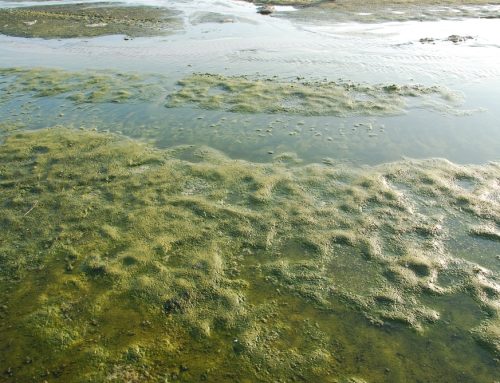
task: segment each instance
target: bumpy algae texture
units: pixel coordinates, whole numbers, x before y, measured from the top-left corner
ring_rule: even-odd
[[[130,36],[145,36],[162,35],[173,31],[182,25],[175,12],[168,9],[142,6],[118,6],[108,3],[95,3],[91,4],[58,5],[27,7],[7,9],[0,9],[0,34],[24,37],[57,38],[91,37],[116,34],[124,34]]]
[[[365,168],[257,164],[233,160],[210,148],[186,146],[160,150],[110,134],[55,128],[34,132],[12,133],[0,147],[0,360],[2,382],[58,379],[65,382],[264,381],[313,381],[336,382],[466,381],[491,382],[498,374],[499,270],[459,257],[453,246],[455,236],[476,236],[474,228],[500,225],[500,165],[458,166],[444,160],[410,161]]]
[[[33,96],[38,98],[45,97],[63,97],[76,103],[116,103],[146,101],[153,101],[166,96],[166,78],[159,75],[148,75],[133,73],[120,73],[105,71],[86,71],[74,72],[54,69],[38,68],[33,69],[15,68],[0,68],[0,87],[1,91],[0,102],[5,102],[17,97]]]
[[[227,76],[211,74],[195,74],[185,78],[178,82],[181,89],[169,96],[168,106],[178,106],[186,104],[194,104],[206,109],[220,109],[234,112],[247,113],[283,113],[318,116],[323,115],[345,116],[354,115],[394,115],[403,113],[408,106],[409,99],[413,98],[419,102],[440,100],[442,105],[458,103],[459,98],[447,89],[435,86],[429,87],[418,85],[398,85],[394,84],[378,85],[361,84],[350,82],[337,82],[321,81],[317,82],[301,81],[286,81],[276,78],[259,79],[240,76]]]
[[[282,113],[309,116],[355,116],[360,115],[381,116],[403,114],[410,108],[421,107],[447,114],[460,113],[457,107],[463,102],[463,96],[446,88],[437,86],[382,84],[373,85],[349,82],[335,82],[327,81],[309,82],[297,80],[293,81],[276,78],[259,79],[241,76],[230,77],[212,74],[193,74],[179,81],[176,88],[163,75],[148,75],[132,73],[118,73],[106,71],[82,71],[74,72],[56,69],[40,68],[31,69],[21,68],[0,68],[0,102],[7,102],[16,98],[30,96],[39,97],[63,97],[76,103],[143,102],[163,102],[166,98],[168,107],[195,105],[201,108],[243,113]]]

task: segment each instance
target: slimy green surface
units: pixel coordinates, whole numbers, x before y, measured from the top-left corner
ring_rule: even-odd
[[[318,82],[296,81],[290,81],[286,82],[276,78],[262,79],[239,77],[230,77],[207,74],[196,74],[183,79],[177,83],[182,88],[169,97],[168,106],[177,106],[191,103],[206,109],[219,109],[243,113],[280,113],[304,115],[329,115],[338,116],[361,115],[376,116],[395,115],[404,113],[408,105],[408,98],[423,99],[430,99],[434,96],[441,100],[444,105],[458,103],[460,98],[447,89],[438,87],[427,87],[419,85],[406,85],[400,86],[395,84],[377,85],[359,84],[348,82],[336,82],[322,81]]]
[[[349,383],[456,382],[496,383],[500,374],[500,121],[498,108],[500,73],[498,4],[429,0],[421,1],[263,1],[255,4],[229,0],[142,0],[138,3],[63,2],[0,2],[0,383],[287,382]],[[276,4],[271,15],[257,13],[262,2]]]
[[[133,37],[163,35],[179,28],[181,23],[174,12],[165,9],[143,6],[116,6],[110,3],[99,3],[64,5],[47,5],[7,9],[0,9],[0,33],[13,36],[47,38],[62,38],[91,37],[118,34],[124,34]]]
[[[202,109],[217,110],[240,113],[288,114],[306,116],[387,116],[404,114],[411,107],[419,107],[454,113],[460,113],[452,107],[461,105],[462,96],[444,87],[413,84],[381,84],[373,85],[343,81],[323,81],[285,80],[277,77],[265,78],[208,74],[194,74],[181,79],[175,83],[177,90],[165,76],[155,75],[145,75],[104,71],[100,73],[82,71],[78,72],[41,68],[35,69],[13,68],[0,69],[0,85],[3,91],[0,101],[7,102],[17,97],[30,95],[36,98],[45,97],[63,97],[77,104],[90,103],[158,102],[165,98],[165,106],[170,108],[188,105],[194,105]]]
[[[41,68],[32,69],[16,68],[1,68],[0,73],[0,84],[2,91],[0,102],[4,103],[20,97],[32,96],[36,99],[47,97],[62,97],[76,104],[115,103],[126,103],[153,101],[161,96],[165,91],[165,77],[156,75],[147,76],[134,73],[114,73],[110,71],[93,72],[89,71],[74,72],[61,70]]]
[[[460,257],[449,245],[457,235],[484,238],[488,243],[498,241],[499,207],[498,163],[463,167],[444,160],[407,161],[366,168],[287,165],[287,161],[271,164],[257,164],[228,158],[211,148],[186,146],[162,150],[112,134],[56,128],[8,135],[0,148],[1,228],[0,241],[2,366],[7,366],[3,381],[62,380],[67,382],[138,381],[262,381],[275,380],[397,382],[403,379],[450,382],[460,379],[490,383],[498,373],[498,263],[488,268]],[[475,221],[475,225],[457,230],[453,222]]]

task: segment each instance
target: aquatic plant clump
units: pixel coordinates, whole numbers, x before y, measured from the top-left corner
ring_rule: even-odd
[[[17,68],[0,68],[0,89],[2,93],[0,97],[0,102],[5,102],[17,97],[33,96],[38,98],[45,97],[63,97],[77,104],[86,103],[117,103],[145,101],[153,101],[165,96],[166,79],[159,75],[144,75],[132,73],[119,73],[104,71],[88,71],[74,72],[55,69],[37,68],[33,69]]]
[[[66,382],[179,381],[363,381],[372,382],[403,381],[406,375],[421,381],[456,381],[459,376],[469,381],[491,382],[497,370],[492,357],[498,352],[499,269],[490,269],[459,257],[449,245],[458,235],[478,235],[470,227],[490,228],[500,224],[499,178],[500,164],[459,166],[443,160],[409,161],[364,168],[310,166],[294,167],[283,163],[257,164],[233,160],[210,148],[189,146],[161,150],[111,134],[57,128],[11,134],[0,147],[0,359],[4,381],[57,378]],[[442,319],[456,306],[443,303],[458,295],[463,296],[476,316],[464,322],[458,317]],[[197,163],[179,159],[189,151]],[[429,358],[428,344],[433,341],[435,353]],[[460,186],[464,178],[473,186],[467,189]],[[432,329],[442,325],[442,339]],[[484,346],[488,356],[478,361]],[[450,344],[446,334],[461,342]],[[433,368],[421,369],[424,362]],[[475,366],[467,370],[465,361]]]
[[[374,115],[378,116],[402,114],[409,106],[409,99],[413,99],[422,104],[426,101],[438,99],[445,105],[454,104],[452,93],[447,89],[435,86],[429,87],[418,85],[398,85],[394,84],[380,85],[358,84],[360,83],[321,81],[317,82],[301,81],[286,81],[275,78],[262,79],[239,76],[230,77],[212,74],[194,74],[178,82],[180,89],[169,96],[168,106],[172,107],[187,104],[194,104],[205,109],[220,109],[233,112],[246,113],[282,113],[317,116],[328,115],[340,116],[363,115]]]
[[[169,9],[143,6],[116,6],[109,3],[94,3],[90,4],[57,5],[26,7],[6,9],[0,9],[0,34],[24,37],[57,38],[91,37],[116,34],[123,34],[135,37],[161,35],[171,32],[181,26],[177,13]]]

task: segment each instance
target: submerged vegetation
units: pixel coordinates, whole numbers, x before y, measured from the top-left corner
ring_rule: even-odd
[[[158,75],[142,75],[134,73],[118,73],[107,71],[77,72],[40,68],[33,69],[15,68],[0,68],[0,88],[3,92],[0,96],[0,102],[6,102],[15,97],[21,97],[32,96],[37,98],[46,97],[63,97],[75,103],[115,103],[145,101],[152,101],[161,97],[165,97],[165,77]]]
[[[354,116],[358,115],[381,116],[403,114],[407,109],[417,106],[445,113],[460,113],[454,108],[462,102],[462,96],[443,87],[436,86],[384,84],[373,85],[360,83],[323,81],[314,82],[292,81],[276,78],[261,79],[239,76],[230,77],[212,74],[193,74],[177,82],[178,89],[174,90],[165,77],[160,75],[144,75],[104,71],[98,72],[74,72],[55,69],[39,68],[35,69],[15,68],[0,69],[0,102],[5,102],[18,97],[63,97],[75,103],[161,102],[167,100],[166,106],[171,107],[195,105],[201,108],[243,113],[283,113],[308,116]]]
[[[3,369],[0,382],[58,378],[65,382],[214,381],[260,381],[399,382],[410,376],[416,381],[458,381],[491,382],[498,373],[499,339],[500,270],[462,259],[453,247],[456,237],[480,235],[485,241],[496,241],[500,219],[500,163],[462,167],[443,160],[407,161],[366,168],[311,166],[294,167],[286,162],[259,164],[230,159],[210,148],[186,146],[160,150],[115,135],[58,128],[11,134],[0,147],[0,363]]]
[[[393,115],[403,113],[408,106],[408,99],[414,98],[425,104],[425,100],[429,101],[437,98],[445,105],[459,101],[453,93],[444,88],[435,86],[429,87],[418,85],[398,85],[394,84],[380,85],[373,85],[348,82],[339,82],[321,81],[317,82],[301,81],[284,81],[276,78],[262,79],[257,79],[240,76],[231,77],[211,74],[194,74],[183,79],[177,83],[181,88],[169,98],[169,106],[175,106],[192,103],[206,109],[221,109],[233,112],[248,113],[283,113],[318,116],[323,115],[345,116],[350,115]]]
[[[117,6],[110,3],[93,3],[89,4],[57,5],[26,7],[7,9],[0,9],[0,34],[24,37],[57,38],[91,37],[116,34],[123,34],[134,37],[141,36],[147,36],[162,35],[178,28],[182,25],[175,12],[165,8],[161,8],[142,6]]]

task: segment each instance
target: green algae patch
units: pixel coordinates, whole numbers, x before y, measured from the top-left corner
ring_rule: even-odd
[[[0,9],[0,34],[23,37],[54,38],[64,38],[91,37],[107,35],[122,34],[135,37],[146,36],[163,35],[179,28],[182,25],[175,12],[167,9],[143,6],[116,6],[109,3],[94,3],[90,4],[57,5],[26,7],[7,9]]]
[[[31,96],[36,98],[49,97],[62,97],[77,104],[92,103],[117,103],[152,102],[165,96],[166,78],[159,75],[146,75],[131,73],[118,73],[106,71],[84,71],[74,72],[55,69],[39,68],[30,69],[20,68],[0,68],[0,88],[3,92],[0,96],[0,102],[6,102],[17,97]]]
[[[418,85],[398,85],[394,84],[380,85],[373,85],[348,82],[340,82],[320,81],[316,82],[302,81],[287,81],[276,78],[268,78],[264,79],[239,76],[232,77],[212,74],[194,74],[178,82],[180,89],[169,96],[168,103],[169,107],[193,104],[205,109],[219,109],[232,112],[245,113],[283,113],[314,116],[341,116],[364,115],[382,116],[403,114],[410,104],[410,99],[423,104],[425,100],[432,100],[436,99],[443,104],[453,103],[450,91],[438,86],[429,87]]]
[[[69,71],[50,68],[0,68],[0,102],[5,103],[14,100],[26,101],[26,97],[43,98],[63,98],[75,104],[120,103],[141,103],[159,104],[167,101],[166,107],[180,107],[188,105],[194,105],[204,109],[226,111],[244,114],[248,113],[287,114],[309,116],[386,116],[403,114],[411,108],[426,108],[442,113],[455,113],[462,102],[461,96],[445,88],[436,86],[384,84],[373,85],[348,82],[334,82],[322,81],[316,82],[292,81],[276,78],[262,79],[240,76],[231,77],[209,74],[193,74],[179,81],[175,86],[164,75],[101,71]]]
[[[500,323],[497,321],[491,323],[487,322],[478,328],[473,330],[473,332],[477,338],[479,342],[483,344],[499,357],[500,355]]]
[[[493,358],[498,344],[499,273],[458,257],[447,245],[454,240],[453,221],[476,222],[478,227],[492,227],[500,221],[500,202],[490,196],[498,195],[500,165],[459,166],[444,160],[407,161],[364,168],[313,165],[296,167],[288,162],[257,164],[227,158],[211,148],[176,148],[161,150],[116,135],[58,128],[11,134],[0,147],[0,339],[0,362],[3,381],[57,378],[66,382],[139,381],[359,381],[376,382],[404,380],[407,376],[426,382],[440,379],[491,382],[497,374]],[[448,307],[436,301],[459,294],[466,295],[478,313],[471,321],[441,320]],[[455,181],[465,178],[474,180],[475,188],[463,189]],[[186,150],[195,152],[197,163],[180,159]],[[443,284],[443,275],[453,274],[453,283]],[[462,235],[469,235],[470,226],[464,225]],[[433,353],[429,353],[429,342],[434,342]],[[441,334],[432,330],[442,325]]]
[[[473,227],[470,231],[471,235],[488,239],[495,241],[500,241],[500,231],[498,230],[493,226],[481,226],[477,227]]]

